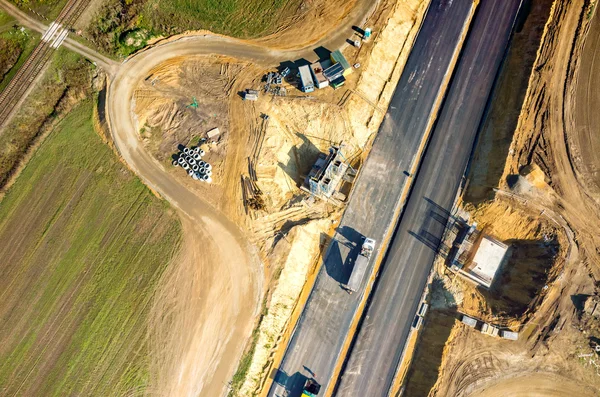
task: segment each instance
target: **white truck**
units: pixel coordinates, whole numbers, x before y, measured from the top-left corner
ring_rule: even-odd
[[[357,258],[353,269],[347,284],[345,286],[347,291],[351,294],[359,289],[369,264],[371,256],[375,248],[376,241],[369,238],[365,238],[360,253]]]

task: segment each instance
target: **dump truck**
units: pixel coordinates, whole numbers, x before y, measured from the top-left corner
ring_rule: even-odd
[[[376,241],[369,238],[365,238],[362,245],[360,253],[357,258],[353,269],[347,284],[346,285],[346,290],[351,294],[359,289],[365,274],[367,270],[370,259],[375,248]]]
[[[320,385],[313,379],[307,379],[304,386],[303,390],[302,397],[316,397],[320,391],[321,385]]]

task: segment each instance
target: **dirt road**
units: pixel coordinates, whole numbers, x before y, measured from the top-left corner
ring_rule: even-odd
[[[350,13],[336,26],[331,26],[332,35],[320,43],[297,50],[275,50],[250,42],[209,34],[182,37],[176,40],[160,43],[128,59],[115,72],[109,86],[106,104],[106,114],[117,149],[132,170],[153,190],[169,201],[182,214],[186,236],[181,260],[185,262],[192,274],[173,276],[165,283],[178,290],[182,281],[186,286],[184,293],[172,299],[188,301],[180,306],[181,310],[194,310],[191,314],[195,319],[181,322],[180,338],[188,341],[179,345],[178,358],[169,360],[161,356],[162,364],[155,365],[169,368],[163,373],[164,381],[159,390],[178,395],[221,395],[233,373],[251,331],[258,308],[262,291],[259,263],[238,227],[203,199],[175,180],[145,149],[139,140],[132,99],[135,89],[152,69],[172,58],[203,54],[213,54],[248,60],[261,65],[276,66],[281,62],[300,58],[313,59],[318,58],[311,48],[321,46],[334,49],[343,45],[353,25],[362,25],[363,15],[368,14],[376,4],[361,0],[356,6],[364,14]],[[202,310],[189,305],[190,299],[197,302]],[[196,277],[197,285],[190,285],[189,280]],[[189,267],[189,260],[196,265]]]
[[[575,126],[573,130],[573,156],[576,167],[587,187],[594,196],[595,201],[600,200],[600,158],[596,155],[600,150],[600,136],[597,129],[600,124],[600,113],[596,111],[596,107],[600,100],[600,75],[596,72],[600,66],[600,18],[594,16],[590,25],[589,30],[585,38],[585,42],[577,70],[574,83],[575,88],[574,103],[573,109]],[[594,10],[589,13],[590,19],[593,15]]]
[[[576,394],[583,397],[590,397],[594,395],[594,392],[583,386],[566,378],[559,377],[555,374],[527,374],[529,375],[504,380],[500,380],[493,384],[487,384],[483,387],[469,394],[470,396],[487,397],[501,397],[506,396],[521,397],[558,397]]]

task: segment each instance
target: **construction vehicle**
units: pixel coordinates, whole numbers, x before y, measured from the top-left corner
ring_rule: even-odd
[[[313,379],[307,379],[304,386],[303,390],[302,397],[316,397],[320,391],[321,385],[320,385]]]
[[[360,254],[358,256],[348,282],[345,287],[347,291],[351,294],[359,289],[361,285],[363,279],[366,272],[373,252],[376,244],[375,240],[369,238],[365,238],[361,248]]]

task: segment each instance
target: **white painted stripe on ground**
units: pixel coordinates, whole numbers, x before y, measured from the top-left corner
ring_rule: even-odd
[[[51,47],[56,49],[57,48],[63,43],[66,38],[68,34],[68,29],[65,28],[57,37],[55,41],[53,43]]]
[[[53,28],[48,29],[46,38],[45,39],[47,42],[52,41],[53,38],[58,30],[60,30],[61,26],[60,24],[54,23],[55,24],[51,27]]]
[[[41,39],[42,41],[46,41],[47,37],[50,32],[54,27],[56,24],[56,22],[52,22],[49,27],[43,35]]]

